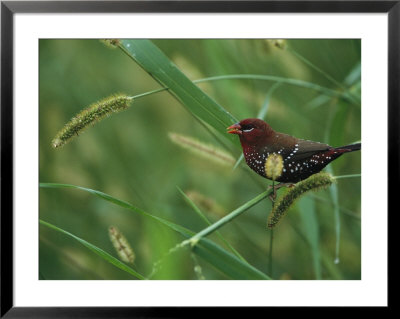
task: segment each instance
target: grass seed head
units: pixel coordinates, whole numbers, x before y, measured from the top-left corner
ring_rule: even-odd
[[[270,155],[269,155],[265,163],[265,172],[267,177],[273,180],[275,180],[281,176],[283,169],[283,159],[281,155],[279,154],[274,153]]]
[[[87,128],[93,125],[113,113],[116,113],[124,110],[129,107],[132,98],[123,94],[116,94],[92,104],[73,117],[57,134],[52,141],[52,147],[57,148],[63,146],[73,138],[77,136]]]
[[[225,166],[231,166],[235,163],[235,159],[228,153],[212,145],[199,141],[195,138],[171,132],[168,134],[171,141],[177,145],[203,158]]]
[[[335,180],[331,175],[325,172],[321,172],[316,174],[312,175],[308,178],[296,184],[292,187],[288,189],[287,193],[282,196],[276,201],[272,210],[268,218],[268,222],[267,224],[268,228],[272,229],[281,221],[295,201],[308,191],[316,191],[320,189],[325,188],[331,185]]]
[[[110,226],[109,229],[109,236],[112,243],[120,259],[124,262],[133,264],[135,259],[135,255],[132,249],[124,235],[122,234],[118,228],[114,226]]]

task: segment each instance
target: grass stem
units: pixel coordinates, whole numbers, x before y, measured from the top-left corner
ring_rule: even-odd
[[[191,82],[196,83],[201,83],[206,82],[226,80],[241,79],[257,80],[264,81],[273,81],[277,84],[287,84],[301,87],[315,90],[329,96],[338,97],[348,99],[349,97],[347,93],[327,88],[314,83],[309,82],[297,79],[287,78],[277,76],[256,74],[231,74],[227,75],[215,76],[194,80]],[[132,98],[136,99],[161,92],[169,90],[168,87],[158,89],[132,96]]]
[[[335,179],[352,178],[357,177],[361,177],[361,174],[348,174],[350,175],[346,175],[334,176]]]
[[[290,48],[286,48],[288,49],[286,50],[294,55],[303,62],[322,75],[334,84],[345,92],[346,97],[356,104],[359,105],[360,103],[359,99],[356,97],[350,92],[348,92],[348,89],[342,84],[336,80],[326,72],[318,67],[310,61],[294,50]]]
[[[274,239],[273,233],[273,229],[270,229],[270,233],[269,250],[269,256],[268,273],[272,278],[273,276],[273,237]]]
[[[222,218],[215,223],[204,229],[193,236],[186,241],[194,246],[201,238],[202,238],[207,236],[243,213],[250,208],[257,204],[264,199],[270,195],[274,191],[271,189],[260,194],[254,198]]]

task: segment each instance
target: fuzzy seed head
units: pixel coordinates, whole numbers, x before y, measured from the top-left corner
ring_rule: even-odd
[[[279,154],[274,153],[270,155],[269,155],[265,163],[265,172],[266,176],[272,180],[275,180],[281,176],[283,169],[283,159],[281,155]]]
[[[304,194],[309,191],[316,191],[320,189],[325,188],[331,185],[336,180],[331,175],[325,172],[322,172],[312,175],[308,178],[298,183],[293,187],[288,190],[286,194],[285,194],[276,201],[272,210],[268,218],[267,226],[272,229],[280,222],[294,202]]]
[[[119,94],[108,97],[98,102],[94,103],[87,108],[83,110],[70,120],[57,134],[51,143],[54,148],[60,147],[70,141],[73,137],[77,136],[88,127],[93,125],[97,122],[110,115],[124,110],[129,107],[132,98],[123,94]]]
[[[201,142],[194,138],[175,133],[169,132],[169,137],[172,142],[189,151],[197,155],[214,162],[226,166],[231,166],[235,163],[235,159],[228,153],[212,145]]]
[[[120,259],[124,262],[133,264],[135,259],[135,255],[132,249],[124,235],[122,234],[118,228],[114,226],[110,226],[109,229],[109,236],[112,243]]]

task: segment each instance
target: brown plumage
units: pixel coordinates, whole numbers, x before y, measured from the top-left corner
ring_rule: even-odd
[[[331,162],[343,154],[361,149],[361,143],[338,147],[332,147],[326,144],[300,139],[281,133],[275,131],[265,122],[259,119],[248,118],[241,121],[229,127],[228,133],[235,134],[239,136],[243,151],[244,157],[248,166],[257,173],[266,178],[270,178],[266,172],[266,162],[269,156],[273,154],[276,156],[281,156],[283,164],[281,174],[274,180],[284,183],[296,183],[320,171]]]

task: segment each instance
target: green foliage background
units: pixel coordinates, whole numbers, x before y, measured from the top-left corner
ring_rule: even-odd
[[[60,149],[51,148],[51,140],[69,119],[85,107],[103,98],[118,92],[135,95],[159,88],[159,84],[119,49],[110,49],[97,40],[40,40],[40,182],[68,183],[101,191],[128,202],[146,211],[197,232],[207,227],[188,205],[177,189],[196,191],[213,200],[228,213],[265,190],[271,182],[245,170],[222,166],[194,155],[172,143],[168,137],[168,131],[188,135],[220,147],[214,137],[174,98],[166,91],[135,100],[129,109],[102,121]],[[334,263],[336,238],[333,205],[329,190],[308,195],[296,204],[274,232],[273,261],[273,274],[268,274],[269,232],[265,226],[271,207],[270,200],[265,200],[219,230],[220,234],[253,266],[275,279],[361,279],[361,178],[338,179],[337,185],[341,222],[339,265]],[[260,74],[299,79],[337,90],[344,90],[327,78],[328,74],[356,96],[360,96],[361,85],[360,78],[361,44],[359,40],[287,40],[287,51],[275,47],[265,40],[153,40],[155,44],[192,80],[218,75],[239,74]],[[154,263],[167,254],[168,250],[183,240],[182,236],[153,221],[78,190],[40,188],[40,218],[81,238],[117,257],[108,236],[108,226],[115,225],[122,231],[135,251],[136,259],[133,268],[146,277],[152,270]],[[326,96],[314,90],[283,84],[274,91],[269,104],[266,120],[275,130],[306,139],[327,142],[335,147],[359,141],[361,137],[361,105],[350,101]],[[41,279],[133,279],[130,275],[113,266],[71,238],[40,225],[40,247],[39,270]],[[255,117],[264,103],[273,81],[233,79],[202,83],[198,86],[237,118]],[[164,257],[162,266],[152,279],[197,279],[194,269],[198,261],[205,279],[231,279],[198,257],[193,259],[187,248]],[[342,156],[331,165],[334,176],[361,173],[361,151]],[[326,73],[322,74],[298,57],[296,52]],[[215,221],[222,217],[204,209],[208,219]],[[213,233],[209,238],[222,245]],[[232,147],[236,159],[241,151]]]

